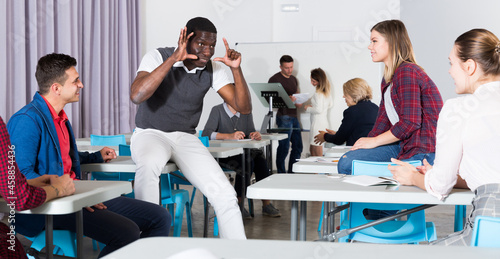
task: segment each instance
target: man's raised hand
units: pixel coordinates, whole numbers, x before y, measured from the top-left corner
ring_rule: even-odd
[[[241,53],[240,53],[233,49],[230,49],[226,39],[224,37],[223,39],[226,50],[226,53],[224,57],[220,57],[214,58],[214,61],[219,61],[232,68],[237,68],[240,66],[241,62]]]
[[[173,54],[173,56],[175,56],[177,61],[183,61],[187,59],[193,59],[195,60],[199,58],[195,55],[193,54],[188,54],[187,50],[187,46],[190,38],[194,35],[194,32],[191,32],[188,36],[187,33],[187,28],[185,27],[181,29],[181,30],[178,42],[178,47]]]

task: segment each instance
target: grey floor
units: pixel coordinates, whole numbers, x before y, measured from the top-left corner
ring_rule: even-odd
[[[244,222],[247,238],[252,239],[265,239],[290,240],[290,221],[291,201],[273,201],[273,205],[281,211],[282,216],[278,218],[263,217],[261,208],[262,204],[260,200],[254,201],[255,211],[255,215],[253,219],[245,219]],[[430,209],[426,210],[426,219],[435,223],[438,237],[442,237],[453,232],[454,206],[437,206]],[[317,230],[321,209],[321,202],[308,202],[307,209],[307,241],[313,241],[318,239],[318,234]],[[201,194],[197,192],[192,209],[193,227],[193,236],[198,237],[203,237],[203,203]],[[85,238],[84,242],[85,258],[97,258],[98,252],[92,249],[91,239]],[[209,238],[217,238],[213,236],[213,217],[211,217],[209,227]],[[185,218],[181,236],[188,237]],[[29,246],[30,242],[20,236],[21,242]],[[188,188],[191,194],[191,189],[187,186],[182,186]],[[165,244],[167,250],[169,244]],[[214,215],[212,210],[211,215]]]

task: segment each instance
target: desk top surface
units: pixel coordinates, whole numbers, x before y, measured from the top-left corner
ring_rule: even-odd
[[[265,140],[266,139],[258,140],[250,140],[247,139],[243,140],[211,140],[209,141],[210,147],[231,147],[252,148],[260,148],[270,144],[270,140],[269,139]]]
[[[76,190],[74,194],[72,195],[52,200],[36,208],[19,212],[17,213],[30,214],[38,214],[59,215],[73,213],[82,209],[83,207],[92,206],[98,203],[107,201],[117,197],[124,193],[128,193],[132,191],[132,187],[130,182],[122,181],[74,181]],[[7,207],[6,203],[3,199],[0,203],[0,211],[6,212],[10,211]]]
[[[433,258],[462,258],[466,259],[475,258],[497,258],[500,252],[500,248],[456,247],[417,245],[389,245],[354,243],[315,242],[268,240],[232,240],[213,238],[152,237],[138,240],[104,257],[106,259],[147,258],[151,259],[162,258],[176,259],[183,258],[200,258],[204,259],[225,258],[298,258],[302,259],[325,258],[341,258],[362,259],[371,258],[375,255],[382,255],[387,259],[395,259],[406,258],[410,259]]]
[[[288,134],[278,133],[262,133],[261,136],[263,140],[282,140],[288,138]]]
[[[352,146],[334,146],[325,151],[324,154],[325,157],[329,157],[340,158],[342,155],[351,150]]]
[[[440,201],[433,196],[415,186],[397,186],[396,190],[390,188],[386,185],[372,186],[367,187],[343,182],[343,179],[352,176],[334,175],[300,174],[274,174],[248,187],[247,192],[247,197],[254,199],[286,200],[297,201],[328,201],[351,202],[392,203],[425,204],[471,205],[474,195],[469,189],[453,189],[451,194],[444,201]]]
[[[207,147],[208,150],[214,158],[225,158],[235,156],[241,154],[244,152],[242,147]]]
[[[117,158],[107,163],[99,163],[81,164],[81,171],[90,172],[100,171],[101,172],[126,172],[135,173],[136,167],[134,162],[130,156],[118,156]],[[174,171],[178,170],[178,169],[175,163],[168,162],[163,169],[162,174],[167,174]]]
[[[303,161],[299,161],[293,164],[293,172],[298,173],[310,173],[337,174],[338,172],[337,167],[337,163],[329,163],[315,162]]]

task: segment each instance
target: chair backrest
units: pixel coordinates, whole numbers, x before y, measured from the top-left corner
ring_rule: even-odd
[[[198,137],[205,147],[209,147],[209,137],[207,136],[200,136]]]
[[[364,175],[392,177],[391,173],[388,169],[388,165],[394,165],[396,164],[385,162],[374,162],[370,161],[352,160],[352,175]],[[421,161],[417,160],[407,161],[407,162],[416,167],[422,165]]]
[[[120,144],[126,144],[126,142],[125,135],[91,135],[90,138],[90,142],[92,146],[117,146]]]
[[[366,235],[395,239],[411,235],[414,233],[421,233],[425,236],[426,227],[424,210],[409,215],[407,221],[391,221],[358,231]],[[363,210],[367,209],[382,210],[400,210],[413,208],[419,206],[419,204],[394,204],[372,203],[351,203],[349,213],[350,227],[358,226],[369,222],[372,220],[367,220],[363,214]],[[388,176],[393,177],[388,168],[391,163],[385,162],[375,162],[354,160],[352,166],[352,175]],[[409,163],[415,166],[421,165],[421,161],[409,161]]]
[[[119,149],[119,155],[122,156],[131,156],[131,154],[130,145],[122,144],[120,144],[118,145]]]
[[[496,217],[476,216],[473,231],[473,235],[471,241],[471,246],[486,247],[500,247],[500,218]]]

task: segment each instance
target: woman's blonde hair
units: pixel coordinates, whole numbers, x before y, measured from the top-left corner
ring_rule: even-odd
[[[368,83],[363,79],[361,78],[354,78],[344,83],[343,87],[343,91],[344,95],[347,95],[351,97],[356,105],[359,101],[366,100],[371,100],[372,98],[372,90]]]
[[[412,63],[417,64],[414,53],[413,48],[409,36],[405,27],[404,23],[399,20],[387,20],[378,23],[371,28],[370,32],[374,30],[381,34],[388,43],[389,47],[390,63],[389,65],[386,64],[384,71],[384,78],[387,83],[391,82],[395,71],[403,62],[408,62]]]
[[[316,91],[321,93],[325,95],[325,96],[329,96],[330,94],[330,87],[331,89],[330,83],[327,77],[325,72],[320,68],[316,68],[312,70],[311,71],[311,78],[315,80],[319,83],[317,87]]]

